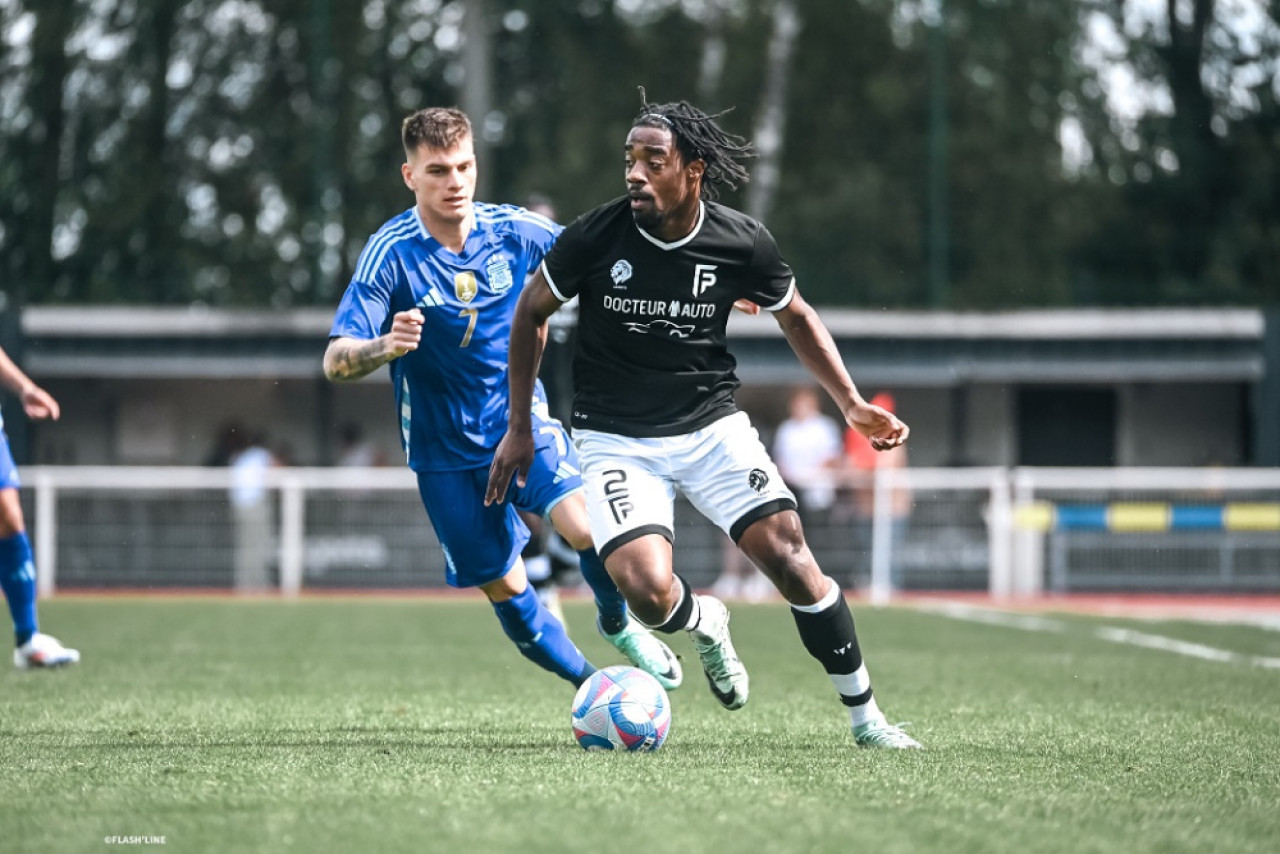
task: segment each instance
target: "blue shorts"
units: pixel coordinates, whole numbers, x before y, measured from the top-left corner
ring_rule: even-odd
[[[7,435],[0,428],[0,489],[20,487],[20,482],[15,463],[13,459]]]
[[[562,500],[583,487],[576,457],[561,426],[556,424],[553,432],[541,430],[536,435],[540,443],[523,488],[517,487],[513,480],[505,502],[485,507],[484,500],[489,474],[489,467],[453,471],[417,473],[420,496],[446,556],[446,581],[451,587],[464,588],[477,587],[501,578],[511,569],[530,537],[530,532],[517,513],[517,508],[544,517]]]

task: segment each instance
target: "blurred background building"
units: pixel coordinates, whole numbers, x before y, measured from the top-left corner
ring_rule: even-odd
[[[868,397],[877,390],[893,389],[901,415],[912,425],[912,464],[928,466],[1280,466],[1280,316],[1250,309],[1030,310],[997,313],[875,312],[841,309],[822,312],[851,371]],[[242,310],[36,307],[24,313],[24,362],[65,406],[62,420],[29,425],[27,460],[42,464],[199,465],[207,458],[224,424],[238,421],[288,444],[290,462],[301,465],[334,465],[341,451],[340,425],[355,423],[388,461],[401,458],[385,370],[362,384],[331,385],[319,367],[331,316],[321,308],[280,312]],[[811,382],[770,317],[734,318],[731,334],[743,385],[738,401],[766,432],[783,419],[790,387]]]
[[[1280,5],[1244,0],[1017,2],[1013,0],[384,0],[269,3],[262,0],[0,0],[0,344],[64,405],[60,422],[33,424],[6,398],[5,423],[23,469],[45,585],[230,585],[229,472],[222,465],[229,435],[261,434],[276,465],[262,475],[276,521],[270,581],[291,592],[307,585],[417,586],[440,562],[403,468],[337,470],[345,431],[359,431],[368,459],[400,459],[386,377],[334,387],[319,372],[330,318],[367,236],[411,201],[399,177],[401,117],[425,105],[460,105],[474,118],[483,201],[545,200],[566,220],[622,193],[619,147],[641,101],[693,100],[758,146],[750,182],[723,199],[767,223],[866,393],[891,392],[913,430],[908,478],[915,508],[899,555],[903,586],[1027,591],[1101,588],[1280,589],[1280,390]],[[738,400],[766,433],[783,419],[789,389],[808,380],[768,318],[735,318],[731,330],[744,384]],[[889,564],[883,536],[873,558],[836,525],[814,541],[859,586]],[[699,582],[711,582],[724,540],[682,509],[682,553]]]

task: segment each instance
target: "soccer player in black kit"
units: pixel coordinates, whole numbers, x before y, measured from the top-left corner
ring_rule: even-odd
[[[788,600],[804,646],[825,668],[850,716],[855,743],[868,747],[919,748],[921,744],[887,720],[876,704],[848,605],[837,583],[821,570],[807,546],[794,499],[745,413],[735,406],[735,361],[726,348],[726,321],[732,309],[771,311],[798,358],[835,401],[846,421],[880,451],[905,443],[909,428],[891,413],[864,400],[857,391],[823,322],[802,298],[772,236],[760,222],[714,201],[718,185],[734,187],[748,179],[741,161],[752,154],[750,143],[721,129],[716,119],[685,102],[644,104],[628,135],[624,149],[627,195],[588,212],[566,228],[520,297],[512,327],[509,354],[510,422],[492,463],[485,502],[503,501],[514,475],[521,484],[535,452],[528,407],[546,337],[548,317],[573,296],[579,297],[579,325],[574,360],[573,435],[582,466],[593,541],[638,620],[665,633],[687,630],[714,695],[727,710],[745,705],[750,681],[728,633],[729,613],[719,599],[695,593],[673,569],[673,507],[676,490],[731,537]]]

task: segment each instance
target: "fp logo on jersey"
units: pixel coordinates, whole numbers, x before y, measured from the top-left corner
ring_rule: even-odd
[[[695,298],[700,297],[703,293],[717,282],[717,278],[714,271],[717,269],[717,265],[711,265],[697,264],[694,268],[694,276],[692,292]]]
[[[476,279],[474,273],[470,271],[464,271],[457,274],[454,279],[455,293],[458,299],[465,303],[471,302],[477,294],[478,290]]]

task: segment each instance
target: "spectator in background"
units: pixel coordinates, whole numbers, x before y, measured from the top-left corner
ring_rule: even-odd
[[[55,667],[79,662],[78,650],[65,648],[56,638],[39,632],[36,605],[37,594],[35,568],[31,546],[25,530],[25,523],[18,492],[20,482],[0,416],[0,583],[13,621],[15,636],[14,664],[19,669]],[[0,385],[17,394],[27,416],[34,419],[59,419],[61,409],[55,399],[31,379],[0,349]]]
[[[375,445],[364,438],[362,427],[357,422],[347,422],[340,427],[339,435],[340,445],[337,461],[337,466],[348,467],[367,467],[382,466],[386,464],[386,458]]]
[[[251,435],[240,432],[244,440],[230,457],[232,483],[230,493],[235,533],[233,576],[235,589],[239,592],[263,592],[271,587],[270,569],[275,512],[266,480],[268,470],[280,464],[268,446],[265,437],[257,433]]]
[[[777,590],[769,580],[734,543],[727,535],[721,539],[721,571],[711,588],[712,594],[718,598],[730,600],[734,599],[756,602],[776,598]]]
[[[867,439],[855,430],[847,429],[844,436],[845,462],[853,492],[853,502],[855,543],[860,555],[859,565],[869,569],[871,558],[874,511],[874,483],[876,469],[904,468],[908,465],[907,447],[903,445],[881,451],[873,449]],[[892,518],[890,543],[891,565],[891,580],[895,587],[900,585],[900,553],[905,537],[913,500],[910,488],[893,489],[890,500],[890,509]],[[871,404],[896,412],[896,401],[891,394],[882,392],[871,397]]]
[[[236,421],[228,421],[220,429],[209,452],[205,457],[204,465],[214,467],[224,467],[229,465],[233,456],[245,446],[245,433],[243,425]]]
[[[550,199],[546,196],[540,193],[531,193],[528,197],[526,205],[526,209],[534,213],[541,215],[552,221],[558,221],[557,213]]]
[[[773,445],[773,457],[784,480],[797,496],[800,515],[807,522],[827,513],[835,502],[834,472],[840,465],[842,454],[841,429],[835,420],[821,412],[819,398],[815,389],[806,386],[794,389],[789,397],[788,416],[778,427]]]

